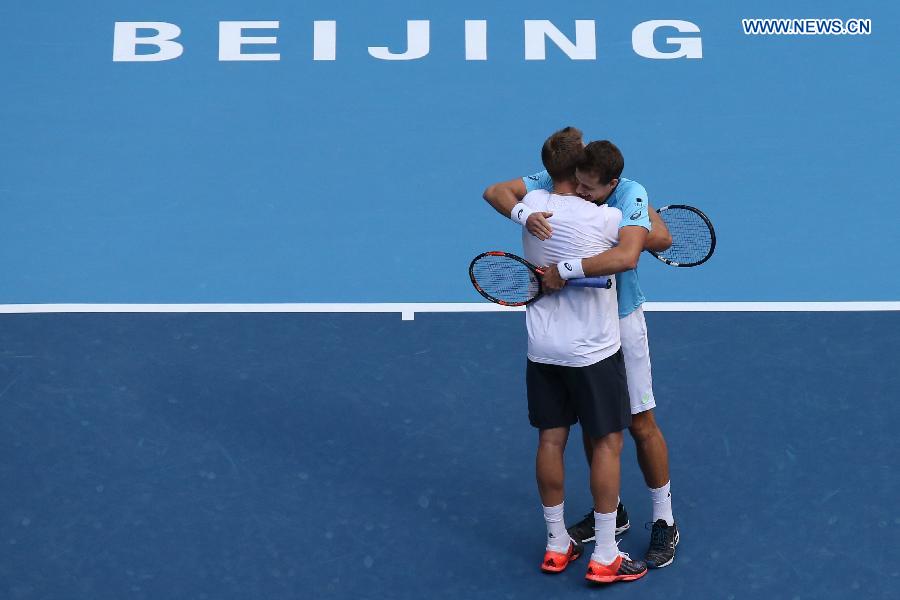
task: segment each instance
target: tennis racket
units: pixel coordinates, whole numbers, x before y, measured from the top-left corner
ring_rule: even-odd
[[[532,303],[543,295],[542,282],[543,271],[538,267],[516,255],[500,251],[491,251],[480,254],[471,261],[469,268],[469,276],[474,287],[483,297],[492,302],[506,306],[522,306]],[[609,289],[612,284],[608,277],[568,279],[567,286]]]
[[[693,267],[704,263],[711,257],[715,249],[716,241],[715,231],[711,222],[705,214],[697,208],[685,205],[670,205],[659,208],[657,212],[668,228],[672,238],[672,244],[670,248],[662,252],[650,252],[654,257],[671,266],[678,267]]]

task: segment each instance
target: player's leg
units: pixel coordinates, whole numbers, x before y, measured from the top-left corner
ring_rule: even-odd
[[[569,535],[572,539],[577,540],[584,544],[595,540],[594,531],[595,520],[594,517],[594,510],[589,510],[582,519],[568,528]],[[630,523],[627,511],[620,499],[617,505],[615,533],[616,536],[620,535],[629,529]],[[586,459],[589,466],[592,464],[593,442],[589,435],[582,429],[582,443]]]
[[[623,440],[623,430],[630,426],[631,418],[623,357],[620,351],[604,360],[589,366],[567,371],[567,384],[583,430],[592,438],[590,468],[591,491],[594,501],[593,511],[595,534],[595,546],[586,576],[589,580],[597,582],[630,581],[646,574],[646,565],[619,552],[615,538],[616,513],[619,502],[620,459]]]
[[[540,430],[536,461],[536,478],[547,530],[547,539],[546,550],[549,552],[566,554],[570,546],[570,540],[564,525],[564,452],[569,432],[569,427],[559,427]]]
[[[567,392],[559,372],[560,367],[528,361],[526,376],[529,416],[530,423],[539,430],[536,458],[536,477],[547,533],[547,540],[541,569],[551,574],[564,570],[569,562],[578,558],[583,550],[583,546],[570,540],[564,526],[564,453],[570,427],[577,419],[574,409],[568,400]]]
[[[650,568],[661,568],[672,563],[678,539],[678,533],[672,510],[667,446],[663,434],[656,421],[654,413],[655,399],[652,388],[652,378],[647,329],[643,311],[640,307],[620,320],[620,333],[625,361],[632,415],[632,423],[629,430],[635,442],[638,461],[650,493],[653,511],[651,541],[645,557]]]
[[[536,461],[536,476],[540,498],[544,506],[553,506],[561,504],[564,500],[564,453],[569,431],[569,427],[559,427],[540,430]]]
[[[632,424],[629,431],[635,442],[638,462],[648,488],[653,489],[658,489],[669,483],[668,451],[664,437],[656,422],[653,409],[649,409],[632,415]]]
[[[590,487],[594,503],[595,533],[596,537],[595,549],[591,559],[609,565],[615,560],[618,554],[614,531],[615,527],[615,516],[618,499],[620,480],[620,459],[623,440],[622,432],[613,432],[594,440],[590,473]]]

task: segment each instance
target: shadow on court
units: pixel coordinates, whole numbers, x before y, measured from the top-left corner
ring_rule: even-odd
[[[634,583],[594,589],[584,582],[584,558],[555,578],[538,572],[545,533],[533,476],[535,433],[528,425],[524,401],[524,325],[521,313],[425,315],[404,323],[398,315],[212,314],[3,315],[0,319],[0,545],[0,595],[13,599],[247,598],[562,598],[577,593],[623,597],[714,598],[888,598],[900,587],[900,519],[896,515],[898,442],[892,426],[899,418],[900,377],[893,363],[900,354],[900,313],[648,313],[658,417],[670,447],[674,509],[683,536],[674,565]],[[620,547],[640,556],[647,545],[650,503],[629,442],[625,445],[622,495],[633,522]],[[568,455],[567,520],[578,518],[591,507],[577,430],[573,432]]]

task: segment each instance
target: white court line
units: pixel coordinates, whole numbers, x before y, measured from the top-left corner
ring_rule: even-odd
[[[847,301],[845,302],[648,302],[644,304],[645,311],[666,312],[846,312],[869,311],[900,311],[900,301]]]
[[[240,303],[148,304],[0,304],[0,314],[73,313],[400,313],[402,320],[414,320],[416,313],[483,312],[507,312],[524,311],[523,307],[511,308],[485,302],[475,303],[248,303]],[[649,312],[845,312],[868,311],[900,311],[900,301],[860,301],[856,302],[646,302],[643,307]]]

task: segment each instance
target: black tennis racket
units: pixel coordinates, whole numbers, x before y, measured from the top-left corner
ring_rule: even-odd
[[[693,267],[704,263],[711,257],[715,249],[716,241],[715,231],[711,222],[705,214],[697,208],[685,205],[670,205],[659,208],[657,212],[668,228],[672,238],[672,244],[670,248],[662,252],[650,252],[654,257],[671,266],[678,267]]]
[[[469,268],[469,274],[472,284],[479,293],[489,301],[506,306],[522,306],[532,303],[543,295],[542,282],[543,271],[538,267],[516,255],[500,251],[491,251],[480,254],[471,261]],[[567,281],[567,286],[600,288],[609,289],[612,283],[609,277],[594,277],[588,278],[571,279]]]

